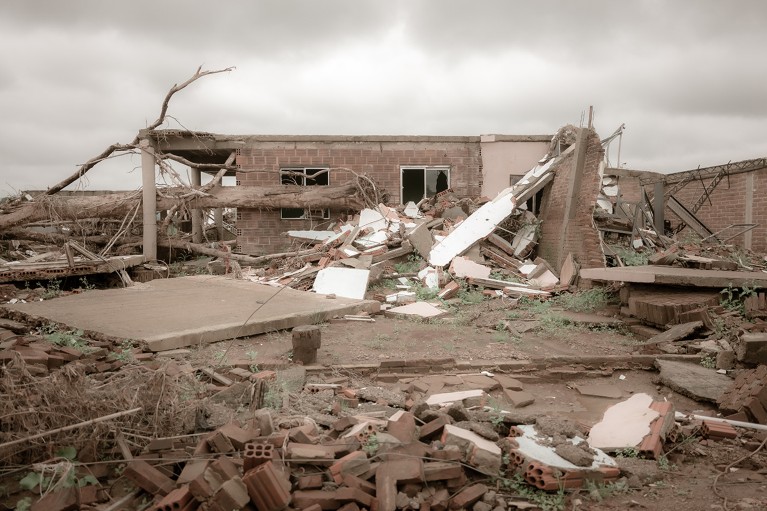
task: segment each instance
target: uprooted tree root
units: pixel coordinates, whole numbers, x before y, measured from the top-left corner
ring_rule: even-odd
[[[57,450],[67,447],[75,448],[81,461],[97,460],[115,448],[115,437],[120,433],[137,440],[186,434],[194,430],[198,409],[197,390],[200,384],[193,375],[182,374],[170,377],[163,368],[154,370],[138,365],[124,366],[119,372],[105,373],[105,377],[98,379],[86,375],[85,365],[74,362],[44,378],[32,376],[21,359],[16,359],[0,369],[0,458],[5,466],[28,465],[53,458]],[[55,430],[135,408],[142,408],[135,413],[38,438],[31,438],[40,433]],[[27,438],[29,440],[2,447],[3,444]]]

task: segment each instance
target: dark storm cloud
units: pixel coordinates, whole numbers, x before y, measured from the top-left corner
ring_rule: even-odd
[[[237,65],[236,72],[204,78],[173,98],[168,126],[229,133],[336,134],[406,134],[553,133],[561,124],[579,123],[589,105],[596,106],[596,128],[603,137],[625,122],[627,127],[621,160],[636,169],[675,170],[767,155],[767,143],[762,135],[767,115],[762,89],[767,73],[762,51],[767,45],[767,34],[760,25],[767,16],[767,3],[755,0],[719,1],[481,1],[432,0],[428,1],[232,1],[216,3],[138,0],[129,3],[83,0],[37,2],[9,0],[0,3],[0,175],[8,188],[44,187],[56,182],[110,143],[128,141],[157,115],[161,101],[171,84],[185,80],[201,63],[206,70]],[[128,157],[101,164],[88,175],[92,188],[130,188],[138,186],[135,158]]]

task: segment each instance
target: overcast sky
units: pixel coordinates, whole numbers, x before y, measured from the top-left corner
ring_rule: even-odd
[[[512,1],[392,0],[220,1],[1,0],[0,11],[0,194],[54,185],[112,142],[129,142],[140,128],[157,118],[161,101],[170,86],[189,77],[200,64],[207,69],[237,66],[234,72],[204,78],[175,97],[169,111],[185,128],[226,134],[400,134],[415,135],[550,134],[566,123],[579,125],[589,105],[595,105],[595,128],[604,138],[625,122],[621,162],[630,168],[670,172],[767,155],[765,84],[767,80],[767,2],[756,0],[592,1],[588,0]],[[92,189],[134,189],[140,185],[139,158],[128,156],[91,169],[85,186]],[[172,119],[166,127],[179,128]]]

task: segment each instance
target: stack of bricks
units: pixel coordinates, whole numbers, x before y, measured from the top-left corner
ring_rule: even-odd
[[[706,291],[694,291],[664,290],[656,288],[646,290],[639,288],[631,288],[628,298],[628,310],[631,315],[645,322],[662,327],[669,325],[692,321],[699,318],[690,316],[691,311],[704,311],[710,306],[715,306],[719,305],[720,294],[716,292]]]
[[[755,369],[739,371],[732,384],[723,394],[718,402],[721,413],[728,414],[725,418],[734,420],[767,424],[767,365],[762,364]]]

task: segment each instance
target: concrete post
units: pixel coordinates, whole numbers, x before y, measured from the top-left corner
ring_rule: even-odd
[[[744,223],[748,224],[753,223],[753,203],[754,199],[755,177],[754,179],[755,172],[749,172],[746,174],[745,191],[745,200]],[[753,230],[750,230],[744,234],[744,248],[749,250],[752,249],[753,237]]]
[[[192,239],[193,243],[202,243],[203,237],[203,225],[202,210],[198,209],[194,209],[191,211],[192,229]],[[191,184],[196,187],[201,187],[201,171],[198,169],[191,169]]]
[[[665,185],[663,181],[658,181],[654,184],[653,213],[656,233],[659,235],[664,235],[665,207],[664,192],[665,194]]]
[[[153,147],[148,139],[142,139],[139,144],[141,151],[142,175],[143,231],[143,255],[147,261],[157,259],[157,251],[156,186],[155,159]]]
[[[216,228],[218,241],[223,241],[224,237],[223,208],[214,208],[214,217]]]

